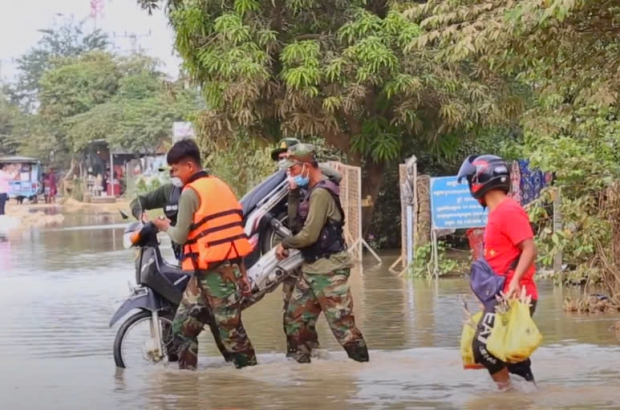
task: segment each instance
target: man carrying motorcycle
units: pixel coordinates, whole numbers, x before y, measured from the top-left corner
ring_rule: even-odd
[[[291,300],[291,296],[300,272],[296,272],[282,282],[283,299],[283,329],[287,339],[287,357],[295,357],[296,351],[291,335],[287,331],[287,318],[286,313]],[[288,163],[287,159],[292,149],[299,145],[300,141],[294,138],[285,138],[278,143],[278,147],[271,151],[271,157],[273,161],[278,161],[278,165],[280,169],[284,169]],[[320,169],[324,176],[336,184],[340,183],[342,176],[338,171],[326,165],[319,165]],[[316,329],[312,326],[309,345],[315,350],[320,348]],[[291,189],[296,195],[305,193],[304,188],[298,188],[291,179]],[[292,234],[299,233],[293,224]]]
[[[198,336],[207,322],[210,311],[215,319],[217,329],[227,351],[231,352],[232,361],[236,368],[256,365],[256,354],[244,328],[241,318],[241,293],[247,294],[251,292],[243,260],[253,249],[244,232],[241,205],[228,185],[217,177],[208,174],[202,168],[199,148],[193,140],[187,139],[176,142],[167,155],[167,162],[172,168],[172,176],[180,178],[184,186],[179,201],[179,208],[176,226],[172,227],[168,218],[159,218],[153,222],[158,229],[168,233],[173,241],[183,245],[182,269],[192,274],[172,324],[175,346],[178,350],[179,368],[184,369],[197,369]]]
[[[183,185],[180,179],[171,175],[170,182],[165,184],[146,194],[137,196],[130,204],[132,215],[137,219],[144,221],[148,220],[145,211],[162,208],[165,216],[170,221],[170,226],[176,226],[179,200],[182,191]],[[211,316],[207,322],[214,337],[215,342],[219,350],[226,362],[232,361],[231,354],[226,349],[221,340],[218,329],[213,318]],[[180,262],[182,255],[182,246],[172,241],[171,242],[173,251],[176,259]],[[179,358],[175,352],[168,352],[169,361],[175,361]],[[163,166],[158,169],[159,172],[171,171],[170,166]],[[162,329],[166,333],[167,329]]]

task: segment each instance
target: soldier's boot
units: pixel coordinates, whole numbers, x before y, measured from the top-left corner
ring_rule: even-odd
[[[240,369],[244,367],[257,365],[257,361],[256,356],[254,349],[249,350],[244,352],[240,352],[230,353],[231,360],[234,364],[235,368]]]
[[[356,361],[361,362],[369,362],[369,354],[367,346],[364,342],[355,342],[343,346],[349,358]]]
[[[196,370],[197,366],[197,355],[188,348],[180,348],[178,351],[178,362],[180,370]]]

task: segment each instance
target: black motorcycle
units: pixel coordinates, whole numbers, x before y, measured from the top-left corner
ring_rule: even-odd
[[[162,362],[171,353],[172,339],[171,324],[190,276],[178,267],[165,261],[161,253],[157,236],[157,228],[151,223],[133,222],[124,230],[123,241],[125,248],[135,248],[134,262],[136,286],[132,288],[129,296],[117,310],[109,323],[110,328],[129,312],[138,310],[119,327],[114,343],[114,357],[116,365],[121,368],[127,367],[127,360],[134,351],[126,351],[126,343],[132,330],[142,324],[148,325],[148,335],[142,345],[140,359],[152,363]],[[275,244],[277,239],[290,235],[290,231],[284,226],[285,220],[286,200],[289,190],[285,173],[280,171],[256,187],[241,199],[243,210],[245,231],[255,250],[245,260],[252,291],[251,296],[242,299],[242,309],[251,306],[276,289],[282,281],[302,264],[302,258],[298,251],[291,250],[287,259],[278,262],[275,257]],[[217,337],[215,341],[223,355],[226,351]],[[212,319],[209,323],[213,330],[214,323]]]

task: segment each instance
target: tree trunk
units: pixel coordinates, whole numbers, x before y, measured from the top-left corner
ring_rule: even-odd
[[[359,155],[354,155],[352,165],[361,167],[362,175],[362,190],[361,194],[362,200],[362,234],[365,239],[370,229],[373,215],[375,210],[374,206],[377,200],[378,196],[383,180],[383,174],[386,164],[382,161],[376,162],[367,157],[363,162]],[[363,206],[366,200],[368,200],[367,206]]]

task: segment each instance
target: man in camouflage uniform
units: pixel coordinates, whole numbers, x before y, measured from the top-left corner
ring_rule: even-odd
[[[351,359],[361,362],[369,361],[367,345],[360,330],[356,327],[353,312],[353,301],[348,281],[351,266],[350,257],[347,251],[343,233],[344,213],[340,203],[338,186],[324,177],[315,158],[314,147],[308,144],[298,144],[290,152],[288,158],[288,169],[293,181],[288,203],[290,224],[297,224],[297,234],[284,240],[277,246],[276,253],[279,260],[287,256],[287,249],[299,249],[304,257],[302,272],[294,287],[285,317],[286,334],[290,337],[295,359],[301,363],[309,363],[316,333],[315,327],[319,314],[323,312],[334,336],[343,347]],[[297,187],[302,187],[308,190],[302,195]]]
[[[223,260],[205,269],[195,267],[191,278],[184,293],[172,324],[172,331],[180,369],[195,369],[197,365],[198,349],[198,336],[205,324],[209,324],[209,309],[212,313],[218,332],[225,349],[236,368],[240,368],[257,364],[256,354],[242,323],[240,302],[242,293],[247,294],[251,292],[246,272],[241,258]],[[208,200],[206,193],[190,187],[209,174],[202,169],[199,149],[193,140],[181,140],[175,144],[167,154],[167,162],[172,168],[172,175],[181,179],[185,187],[179,199],[179,206],[176,224],[173,228],[167,218],[155,219],[152,223],[161,231],[167,232],[172,241],[185,246],[184,254],[191,255],[192,247],[189,242],[190,233],[197,233],[199,228],[194,226],[194,214],[200,210],[202,201]],[[207,252],[208,246],[195,249],[199,252]],[[209,232],[203,224],[204,232]]]
[[[296,272],[282,282],[283,312],[283,329],[287,339],[287,357],[293,357],[296,353],[291,337],[288,333],[287,328],[287,319],[286,312],[287,312],[293,290],[300,272]],[[273,161],[278,161],[279,167],[284,168],[287,166],[287,158],[291,149],[300,144],[300,141],[294,138],[284,138],[279,142],[277,147],[271,153],[271,157]],[[334,169],[326,165],[319,165],[320,169],[324,176],[328,178],[334,183],[339,184],[343,176]],[[308,343],[314,349],[320,349],[317,333],[313,324]],[[297,233],[301,228],[298,224],[294,223],[289,226],[293,233]],[[300,189],[298,189],[292,194],[299,196]]]

